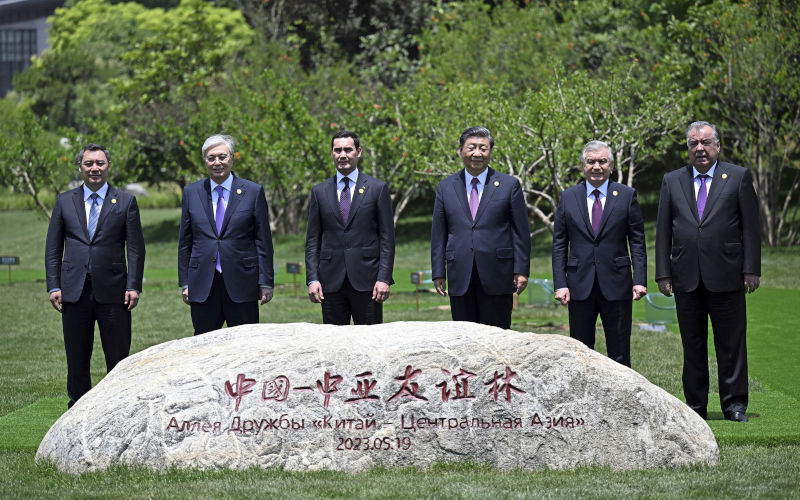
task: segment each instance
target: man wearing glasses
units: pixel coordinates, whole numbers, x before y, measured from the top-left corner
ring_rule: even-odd
[[[183,194],[178,253],[179,282],[184,302],[190,306],[195,335],[219,329],[225,322],[228,327],[259,322],[258,300],[262,305],[272,300],[274,283],[273,250],[265,190],[259,185],[232,174],[234,147],[233,139],[225,134],[208,137],[202,147],[202,155],[209,178],[198,181],[186,187]]]
[[[62,314],[62,326],[68,367],[67,386],[70,407],[91,388],[90,363],[94,339],[94,326],[97,321],[108,372],[112,370],[118,362],[128,356],[131,342],[131,310],[137,305],[142,287],[145,249],[136,197],[115,188],[107,183],[110,161],[108,150],[97,144],[87,144],[75,158],[84,182],[82,186],[59,195],[54,206],[47,234],[45,259],[47,286],[52,306]]]

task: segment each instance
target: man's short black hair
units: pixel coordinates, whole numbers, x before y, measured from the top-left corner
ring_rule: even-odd
[[[344,138],[352,138],[354,142],[355,149],[358,149],[360,146],[360,140],[357,134],[353,132],[345,130],[343,130],[334,134],[331,140],[331,149],[333,149],[333,144],[335,139]]]

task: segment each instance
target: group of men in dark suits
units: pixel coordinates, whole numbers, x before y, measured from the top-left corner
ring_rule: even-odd
[[[682,381],[687,404],[703,418],[707,418],[709,383],[707,351],[708,322],[711,318],[719,371],[719,395],[724,418],[745,423],[748,395],[745,293],[751,293],[759,286],[760,264],[760,227],[757,200],[750,172],[745,168],[719,161],[720,139],[717,127],[707,122],[693,122],[686,135],[690,164],[664,175],[659,203],[656,233],[656,280],[661,292],[668,296],[674,293],[684,356]],[[595,339],[595,322],[599,313],[603,324],[609,357],[630,367],[631,305],[646,294],[646,256],[643,220],[634,189],[609,180],[615,157],[606,143],[591,141],[583,150],[582,163],[586,181],[563,192],[555,215],[552,258],[556,299],[569,306],[570,335],[593,348]]]
[[[687,403],[705,419],[708,395],[707,318],[711,317],[720,373],[720,398],[726,419],[746,422],[747,386],[745,295],[760,285],[760,229],[755,191],[749,170],[717,160],[721,145],[717,128],[706,122],[694,122],[687,131],[690,165],[664,175],[658,214],[656,252],[656,279],[663,294],[675,293],[684,354],[683,384]],[[62,313],[67,363],[70,406],[92,387],[89,372],[95,320],[99,325],[108,371],[129,354],[131,309],[139,302],[145,251],[136,198],[108,185],[109,151],[92,143],[83,148],[76,159],[85,185],[58,196],[48,231],[46,255],[47,281],[51,304]],[[460,135],[458,153],[465,167],[437,184],[431,230],[431,267],[436,292],[450,298],[452,319],[510,328],[513,295],[526,289],[530,268],[530,233],[525,200],[519,180],[490,168],[495,139],[485,127],[470,127]],[[554,219],[552,263],[556,299],[569,307],[570,336],[594,348],[597,315],[602,319],[609,357],[629,367],[632,303],[647,294],[644,222],[634,189],[610,179],[615,157],[609,144],[593,140],[584,147],[581,158],[585,181],[562,192]],[[274,283],[273,251],[265,189],[232,173],[235,151],[232,137],[214,134],[203,143],[202,153],[208,177],[184,188],[178,252],[179,283],[184,301],[189,305],[195,334],[259,321],[258,306],[272,300]],[[395,246],[394,222],[388,185],[358,170],[362,149],[357,134],[344,130],[331,137],[331,154],[336,174],[311,188],[305,255],[309,300],[320,304],[324,324],[380,324],[392,280]]]

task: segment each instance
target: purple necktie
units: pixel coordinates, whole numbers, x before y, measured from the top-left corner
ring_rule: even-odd
[[[706,174],[699,174],[698,177],[701,183],[697,196],[697,207],[699,219],[702,219],[707,199],[707,193],[706,180],[709,176]]]
[[[594,234],[597,235],[599,230],[602,217],[603,209],[600,199],[600,191],[596,189],[591,193],[595,196],[595,200],[592,209],[592,226]]]
[[[349,186],[349,177],[343,177],[344,186],[341,191],[339,203],[340,205],[340,210],[342,218],[345,223],[347,222],[349,216],[349,212],[351,205],[351,200]]]
[[[479,180],[477,177],[473,177],[472,182],[471,180],[472,187],[469,199],[469,203],[471,214],[474,221],[478,210],[479,202],[479,195],[478,188]]]
[[[218,194],[218,198],[216,212],[215,221],[217,233],[218,237],[220,235],[224,218],[225,212],[224,198],[223,194],[225,189],[220,185],[215,188]],[[221,257],[218,251],[216,266],[216,270],[221,273],[222,272],[221,263]]]

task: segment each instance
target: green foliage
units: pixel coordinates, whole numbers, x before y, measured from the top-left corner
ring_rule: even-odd
[[[762,235],[768,246],[794,245],[800,242],[800,211],[796,199],[800,192],[800,56],[800,4],[775,0],[732,2],[718,1],[692,12],[701,24],[692,31],[694,42],[704,56],[698,64],[703,66],[703,99],[700,103],[708,115],[713,116],[722,130],[723,147],[733,160],[752,169],[761,204]]]
[[[0,115],[4,118],[0,126],[0,185],[11,188],[16,191],[29,194],[33,199],[38,209],[49,218],[51,208],[43,202],[42,191],[58,192],[60,187],[66,183],[77,170],[73,165],[71,153],[62,146],[58,135],[46,130],[46,119],[35,115],[31,110],[8,99],[1,99],[0,104]],[[69,144],[69,138],[65,137],[65,144]]]

